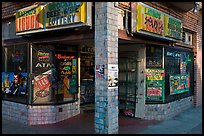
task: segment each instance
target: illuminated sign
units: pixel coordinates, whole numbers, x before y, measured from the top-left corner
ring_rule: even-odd
[[[86,10],[86,2],[55,2],[47,4],[45,8],[46,12],[46,26],[47,28],[52,27],[60,26],[75,23],[86,23],[86,15],[87,17]]]
[[[179,20],[172,17],[166,16],[164,18],[165,22],[164,29],[164,36],[165,36],[181,40],[182,38],[182,22]]]
[[[163,19],[164,15],[160,12],[151,8],[143,6],[144,5],[138,4],[137,11],[138,12],[137,17],[138,24],[137,25],[137,30],[140,31],[145,31],[156,34],[161,35],[163,35],[163,27],[164,23]]]
[[[16,14],[16,31],[17,33],[20,32],[31,30],[40,29],[38,28],[43,28],[44,26],[43,27],[44,20],[43,16],[44,16],[43,6],[31,6],[33,7],[29,7],[24,9],[19,10]]]

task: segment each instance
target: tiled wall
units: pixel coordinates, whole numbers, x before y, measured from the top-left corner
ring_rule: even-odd
[[[72,103],[71,103],[60,105],[52,106],[54,105],[40,106],[33,106],[17,103],[3,100],[2,103],[2,117],[6,118],[10,120],[14,120],[20,122],[30,125],[46,124],[50,124],[54,123],[67,119],[76,115],[80,114],[80,112],[79,101]]]
[[[192,97],[188,97],[183,99],[178,100],[165,104],[146,104],[145,107],[145,115],[144,119],[151,120],[162,120],[169,119],[180,113],[193,106],[193,96],[190,96]]]

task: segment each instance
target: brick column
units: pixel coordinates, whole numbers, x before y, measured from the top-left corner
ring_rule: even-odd
[[[96,133],[105,134],[109,134],[118,133],[118,88],[116,87],[108,87],[108,80],[109,72],[113,71],[111,70],[110,66],[114,66],[118,69],[118,19],[117,10],[114,6],[114,2],[96,2],[95,5],[95,72],[95,122],[94,120],[95,127],[95,131]],[[117,74],[118,76],[118,72],[116,72]]]

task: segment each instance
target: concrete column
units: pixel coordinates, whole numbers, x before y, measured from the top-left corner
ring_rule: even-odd
[[[114,6],[114,2],[96,2],[95,5],[95,122],[94,120],[95,128],[95,133],[105,134],[109,134],[118,133],[118,87],[109,87],[108,84],[108,78],[110,74],[109,74],[113,69],[110,68],[110,66],[114,66],[117,70],[118,68],[118,17],[117,10]],[[116,77],[118,74],[118,72],[116,72]]]

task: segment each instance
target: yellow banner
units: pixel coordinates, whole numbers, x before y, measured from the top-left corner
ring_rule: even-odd
[[[85,23],[87,22],[86,17],[87,19],[87,3],[85,2],[53,2],[48,4],[47,4],[45,8],[46,12],[46,26],[47,28],[51,27],[62,26],[75,23]]]
[[[163,20],[164,16],[161,12],[160,12],[151,8],[150,8],[138,3],[137,8],[137,31],[144,31],[160,35],[163,35],[163,31],[164,19]]]
[[[20,10],[16,13],[16,32],[21,32],[31,30],[39,29],[44,27],[44,13],[43,6],[33,6],[31,7],[30,7]]]

